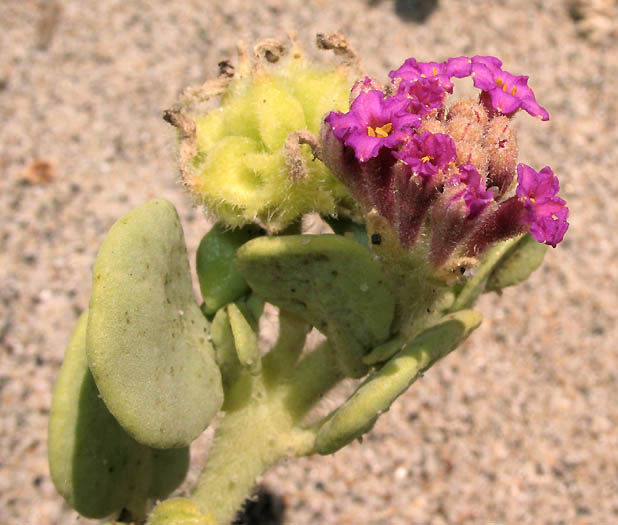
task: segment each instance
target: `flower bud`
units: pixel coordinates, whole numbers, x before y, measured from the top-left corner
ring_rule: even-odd
[[[384,91],[384,87],[383,84],[372,78],[366,76],[356,82],[355,82],[350,91],[349,104],[351,105],[358,96],[364,93],[374,90],[380,91]]]
[[[464,117],[469,121],[475,122],[484,127],[487,124],[488,120],[487,112],[481,104],[475,101],[467,99],[469,100],[462,100],[456,103],[449,109],[448,116],[449,119],[453,119],[457,117]]]
[[[447,132],[455,141],[457,153],[457,164],[462,165],[474,165],[483,177],[487,174],[488,157],[486,151],[482,145],[484,130],[482,125],[477,119],[473,111],[469,111],[468,114],[464,112],[448,120],[446,126]]]
[[[427,131],[434,134],[439,133],[447,133],[444,125],[440,120],[430,118],[422,121],[418,129],[419,133],[423,134],[423,132]]]
[[[508,118],[504,116],[493,118],[489,123],[485,140],[485,149],[488,154],[488,170],[487,181],[488,187],[497,187],[499,196],[508,192],[514,180],[518,154],[517,140],[514,130],[510,127]]]

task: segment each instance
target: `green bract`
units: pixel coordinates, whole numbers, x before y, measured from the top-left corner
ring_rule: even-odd
[[[174,205],[164,200],[154,200],[127,213],[111,229],[100,250],[95,264],[87,335],[88,361],[99,390],[108,408],[123,427],[139,442],[158,448],[174,448],[188,445],[203,431],[222,405],[223,397],[220,374],[209,339],[209,326],[194,298],[183,233]]]
[[[305,213],[315,211],[325,215],[334,214],[338,202],[349,199],[347,192],[321,161],[314,158],[309,146],[300,144],[290,134],[299,131],[319,132],[323,116],[333,110],[347,110],[351,79],[346,68],[327,69],[308,63],[298,52],[285,58],[275,65],[241,66],[222,97],[220,107],[204,115],[192,115],[196,128],[194,160],[183,171],[185,182],[207,209],[232,227],[254,222],[272,231],[279,231]],[[302,173],[290,173],[290,164],[303,164]]]
[[[126,507],[137,513],[143,512],[146,498],[164,498],[182,482],[188,469],[189,455],[188,448],[165,450],[157,450],[141,445],[127,434],[108,411],[99,394],[87,364],[86,347],[86,334],[89,314],[86,310],[80,318],[66,350],[64,360],[53,395],[48,437],[48,451],[51,476],[57,489],[63,496],[80,514],[92,518],[101,518]]]
[[[529,278],[533,271],[537,269],[543,261],[548,245],[537,242],[530,234],[526,234],[507,252],[493,270],[489,277],[486,287],[487,291],[499,291],[506,287],[518,284]]]

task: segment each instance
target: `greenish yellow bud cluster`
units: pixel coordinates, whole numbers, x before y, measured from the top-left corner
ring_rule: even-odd
[[[272,232],[280,231],[305,213],[312,212],[328,215],[336,213],[338,204],[349,201],[347,190],[313,154],[312,147],[318,147],[311,139],[319,131],[324,115],[333,110],[347,111],[350,86],[353,80],[348,66],[342,64],[330,69],[307,61],[294,41],[289,53],[281,54],[282,46],[269,41],[256,47],[255,59],[251,61],[243,51],[239,52],[239,65],[232,74],[217,79],[221,88],[220,106],[204,114],[187,112],[182,118],[190,117],[188,139],[191,143],[191,150],[182,169],[185,184],[207,210],[232,227],[255,223]]]

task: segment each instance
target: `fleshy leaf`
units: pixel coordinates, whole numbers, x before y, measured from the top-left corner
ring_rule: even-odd
[[[530,234],[526,234],[502,258],[489,277],[486,287],[486,291],[498,291],[506,287],[518,284],[526,280],[541,264],[548,247],[548,245],[537,242]]]
[[[249,287],[236,268],[234,261],[237,249],[243,244],[261,233],[258,227],[248,226],[241,229],[231,230],[218,222],[202,239],[196,254],[196,269],[199,279],[202,296],[205,304],[204,311],[208,314],[214,314],[220,308],[237,299],[248,292]]]
[[[321,427],[316,438],[315,451],[323,455],[333,453],[370,430],[380,415],[389,408],[394,401],[409,388],[412,382],[437,361],[453,350],[480,324],[481,318],[480,314],[471,310],[465,310],[447,316],[437,325],[428,329],[394,356],[380,369],[361,384],[355,392],[341,407],[337,409]]]
[[[215,362],[213,349],[209,342],[209,325],[195,301],[182,229],[175,208],[166,200],[154,200],[127,213],[111,229],[100,250],[94,267],[93,286],[87,335],[88,362],[98,388],[109,410],[123,427],[139,442],[157,448],[177,448],[188,445],[204,430],[220,408],[223,400],[220,372]]]
[[[69,343],[53,395],[48,436],[48,448],[50,472],[56,488],[76,511],[89,518],[101,518],[124,508],[143,508],[147,497],[163,498],[173,491],[183,480],[188,469],[189,451],[185,448],[162,451],[141,445],[128,435],[109,412],[100,397],[87,363],[86,346],[86,335],[88,316],[87,310],[81,316]]]
[[[227,308],[221,308],[215,315],[211,325],[211,337],[212,343],[215,349],[215,358],[221,372],[224,389],[225,390],[236,381],[241,367],[236,351],[233,333],[230,324]]]
[[[379,264],[373,260],[369,251],[357,242],[338,235],[298,235],[255,239],[242,246],[237,253],[238,268],[253,290],[267,301],[302,317],[328,336],[335,350],[338,362],[346,376],[357,377],[364,375],[368,369],[361,359],[365,353],[388,337],[394,314],[394,300],[389,280],[381,271]]]
[[[234,343],[240,364],[254,375],[259,373],[261,369],[261,361],[257,335],[237,305],[231,302],[227,308],[231,330],[233,335]]]
[[[156,506],[149,517],[146,525],[217,525],[212,513],[203,514],[196,503],[187,498],[175,498],[162,502]]]

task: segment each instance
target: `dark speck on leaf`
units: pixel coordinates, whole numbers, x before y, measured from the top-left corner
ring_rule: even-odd
[[[374,245],[380,245],[381,243],[381,235],[377,233],[371,235],[371,243]]]

